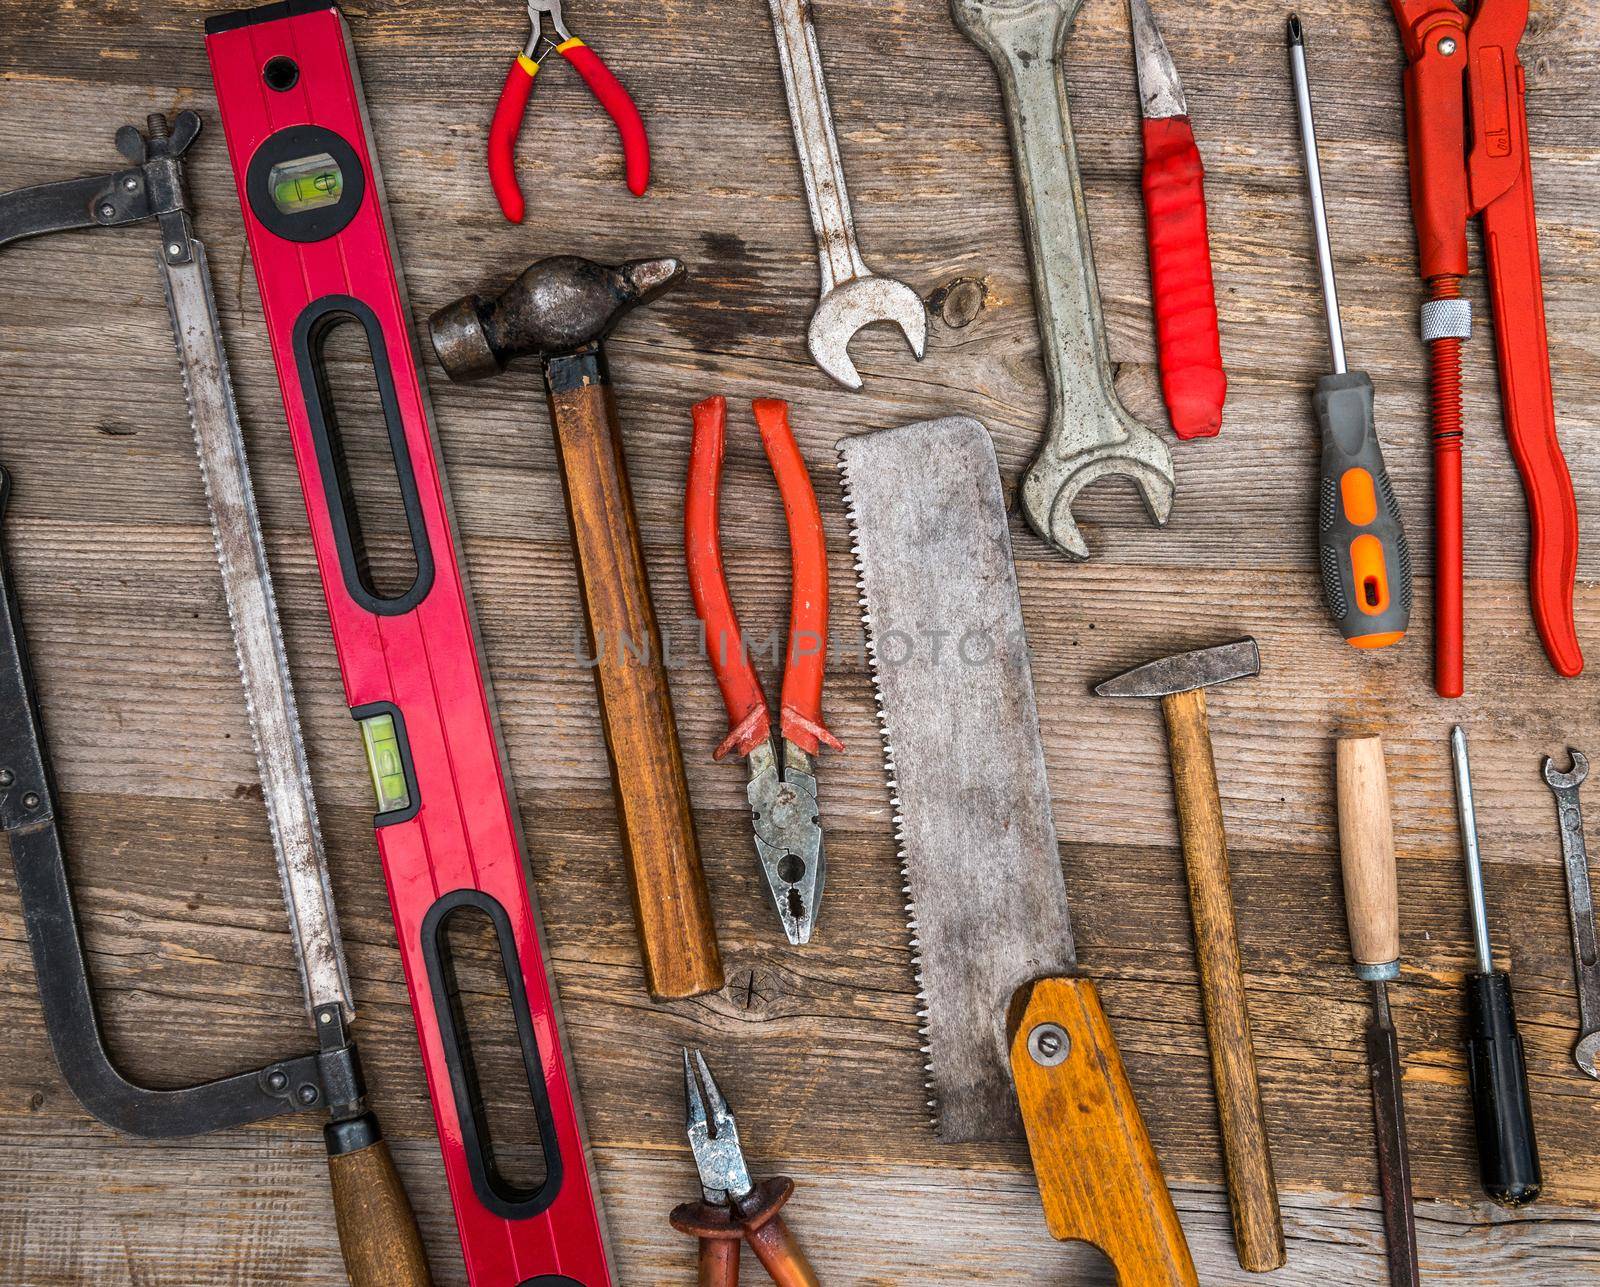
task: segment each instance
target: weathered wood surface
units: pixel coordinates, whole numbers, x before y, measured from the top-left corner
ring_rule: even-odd
[[[1043,384],[1003,123],[989,63],[951,27],[943,0],[819,4],[816,17],[867,260],[931,296],[961,278],[981,283],[983,309],[963,328],[937,318],[920,367],[889,332],[856,342],[867,390],[844,395],[808,363],[802,339],[817,270],[764,6],[573,2],[569,18],[632,86],[651,125],[657,176],[647,200],[627,196],[612,128],[565,66],[544,75],[521,151],[531,222],[511,229],[496,212],[480,159],[491,102],[523,21],[519,7],[417,2],[349,6],[416,317],[547,252],[684,255],[692,281],[628,322],[612,347],[636,496],[662,624],[690,638],[679,512],[691,402],[714,391],[734,402],[724,513],[735,598],[756,633],[784,622],[787,554],[779,502],[743,400],[786,395],[829,525],[839,644],[825,711],[850,751],[822,761],[831,876],[817,944],[784,948],[757,885],[739,769],[708,761],[724,720],[709,673],[690,656],[671,679],[730,986],[717,996],[657,1009],[642,988],[589,672],[574,657],[580,614],[552,445],[536,374],[460,389],[431,372],[434,401],[623,1282],[688,1282],[694,1258],[665,1215],[695,1187],[681,1132],[677,1044],[702,1043],[734,1098],[754,1163],[800,1180],[792,1221],[830,1283],[1096,1282],[1088,1257],[1047,1237],[1022,1146],[941,1148],[924,1125],[910,964],[831,446],[839,435],[962,410],[985,420],[1013,483],[1040,437]],[[1349,971],[1336,852],[1332,757],[1336,732],[1382,732],[1394,789],[1405,975],[1394,990],[1429,1279],[1565,1285],[1600,1273],[1600,1091],[1568,1059],[1576,1018],[1553,807],[1537,773],[1540,752],[1600,745],[1595,678],[1557,682],[1540,654],[1524,601],[1524,506],[1498,423],[1490,328],[1467,344],[1468,693],[1453,705],[1431,696],[1426,581],[1412,639],[1379,657],[1345,649],[1324,621],[1309,532],[1315,461],[1306,393],[1325,363],[1277,8],[1233,1],[1164,11],[1205,156],[1230,396],[1222,438],[1175,447],[1181,487],[1168,530],[1150,528],[1130,491],[1106,487],[1080,504],[1096,560],[1070,567],[1016,525],[1019,572],[1082,962],[1102,991],[1207,1284],[1243,1281],[1232,1256],[1170,785],[1156,709],[1097,706],[1085,685],[1133,660],[1250,631],[1261,640],[1266,673],[1213,694],[1212,718],[1262,1085],[1291,1242],[1282,1282],[1383,1281],[1361,1028],[1366,998]],[[172,1083],[300,1047],[303,1021],[148,229],[19,244],[0,255],[0,457],[18,480],[5,533],[26,605],[87,930],[115,1046],[135,1074]],[[199,36],[204,3],[0,0],[0,189],[109,168],[116,125],[187,104],[209,115],[190,173],[212,260],[321,801],[374,1089],[442,1284],[463,1281],[369,826],[369,790],[338,680]],[[334,1282],[339,1264],[319,1142],[304,1121],[164,1146],[120,1139],[88,1119],[65,1090],[44,1039],[12,883],[0,876],[0,1280],[12,1285]],[[1426,568],[1429,470],[1395,35],[1385,5],[1341,0],[1306,15],[1350,353],[1374,375],[1389,464]],[[1600,357],[1593,339],[1596,144],[1585,112],[1600,65],[1593,4],[1540,5],[1524,42],[1555,380],[1563,433],[1585,517],[1600,498]],[[1460,1042],[1460,976],[1471,960],[1444,738],[1457,718],[1471,729],[1497,951],[1514,965],[1549,1200],[1512,1219],[1478,1199]],[[1122,4],[1087,0],[1070,51],[1072,102],[1118,379],[1131,408],[1160,422],[1137,181],[1135,98]],[[1579,633],[1600,640],[1600,544],[1580,560]]]

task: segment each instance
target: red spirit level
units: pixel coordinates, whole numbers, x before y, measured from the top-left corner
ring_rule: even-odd
[[[475,1287],[609,1287],[611,1282],[599,1209],[485,673],[471,619],[378,171],[346,25],[331,0],[291,0],[208,20],[207,46],[348,702],[361,731],[379,803],[375,826],[469,1280]],[[475,916],[493,923],[522,1052],[545,1169],[539,1181],[512,1182],[497,1165],[457,997],[447,938],[450,922]],[[349,322],[361,328],[370,351],[414,562],[414,577],[399,591],[378,584],[369,565],[322,352],[331,330]]]

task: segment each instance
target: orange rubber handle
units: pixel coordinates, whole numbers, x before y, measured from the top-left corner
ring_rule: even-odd
[[[705,633],[706,651],[730,718],[730,734],[713,755],[718,760],[734,750],[743,756],[770,735],[770,714],[762,686],[747,653],[727,583],[720,545],[720,482],[725,445],[726,399],[717,395],[694,405],[692,412],[693,427],[685,505],[685,552],[692,599]]]
[[[780,492],[785,511],[791,552],[791,595],[788,650],[782,690],[780,723],[783,736],[809,754],[816,755],[821,741],[838,751],[844,747],[822,724],[821,701],[828,637],[829,591],[825,536],[818,501],[807,469],[789,424],[787,403],[768,399],[753,401],[753,414]]]
[[[1182,439],[1216,436],[1220,428],[1226,389],[1208,236],[1202,164],[1188,117],[1146,118],[1143,123],[1144,154],[1143,185],[1150,266],[1163,393],[1175,433]]]

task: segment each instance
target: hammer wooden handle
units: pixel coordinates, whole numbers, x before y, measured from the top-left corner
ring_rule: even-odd
[[[648,990],[656,1000],[688,997],[721,989],[724,978],[694,826],[671,700],[614,403],[597,354],[547,363],[547,389],[591,649],[596,687]]]
[[[1344,890],[1352,954],[1364,978],[1392,978],[1398,973],[1399,946],[1396,869],[1389,794],[1382,743],[1378,736],[1338,738],[1336,745],[1337,806]]]
[[[1239,1264],[1249,1272],[1269,1271],[1285,1264],[1286,1250],[1251,1035],[1232,900],[1227,848],[1203,688],[1163,696],[1162,701],[1189,891],[1198,969],[1220,1122],[1225,1167]]]

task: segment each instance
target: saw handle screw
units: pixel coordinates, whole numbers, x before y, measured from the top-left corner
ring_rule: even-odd
[[[1071,1043],[1068,1034],[1058,1024],[1044,1023],[1037,1026],[1030,1032],[1027,1045],[1030,1056],[1042,1067],[1054,1067],[1064,1062],[1070,1053]]]

